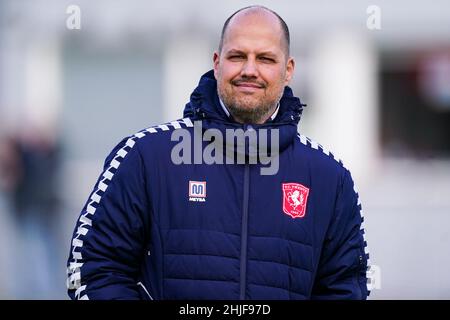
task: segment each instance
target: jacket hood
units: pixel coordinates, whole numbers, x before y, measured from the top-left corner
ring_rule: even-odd
[[[217,92],[217,82],[214,76],[214,71],[210,70],[202,76],[197,87],[191,94],[189,103],[186,104],[183,116],[189,117],[193,120],[202,120],[203,128],[215,128],[224,131],[231,128],[237,129],[240,128],[245,130],[251,127],[256,130],[263,129],[271,130],[275,129],[279,130],[279,147],[281,151],[291,144],[295,138],[297,133],[297,126],[301,116],[305,104],[302,104],[299,98],[294,96],[291,88],[287,86],[284,88],[284,92],[280,102],[279,110],[277,115],[274,119],[263,124],[244,125],[236,122],[227,116],[221,106]]]

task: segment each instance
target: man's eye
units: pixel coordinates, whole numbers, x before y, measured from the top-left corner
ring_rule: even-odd
[[[230,56],[229,59],[236,60],[244,58],[242,57],[244,56],[234,55],[232,56]]]
[[[271,62],[271,63],[275,62],[275,60],[271,58],[265,57],[260,57],[260,61],[261,60],[265,62]]]

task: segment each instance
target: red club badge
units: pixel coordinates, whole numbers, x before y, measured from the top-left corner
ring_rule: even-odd
[[[283,197],[283,209],[284,213],[285,213],[293,218],[303,218],[306,212],[306,208],[309,191],[309,189],[301,184],[295,183],[282,183]]]

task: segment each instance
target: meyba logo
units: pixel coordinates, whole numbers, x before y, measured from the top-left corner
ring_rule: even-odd
[[[206,200],[206,181],[189,181],[189,201],[200,202],[205,202]]]

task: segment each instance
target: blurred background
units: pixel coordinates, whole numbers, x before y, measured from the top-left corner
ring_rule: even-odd
[[[345,1],[229,1],[215,2],[203,0],[180,1],[52,0],[0,0],[0,299],[66,299],[66,265],[72,232],[79,214],[102,169],[104,158],[122,138],[148,126],[180,118],[184,106],[202,74],[212,68],[212,54],[218,44],[221,28],[226,18],[239,8],[253,4],[265,5],[279,13],[291,28],[292,56],[296,58],[296,71],[291,87],[307,106],[298,130],[333,151],[350,169],[359,188],[374,279],[371,299],[450,299],[450,274],[447,267],[450,263],[450,2],[446,0],[426,1],[349,0]]]

